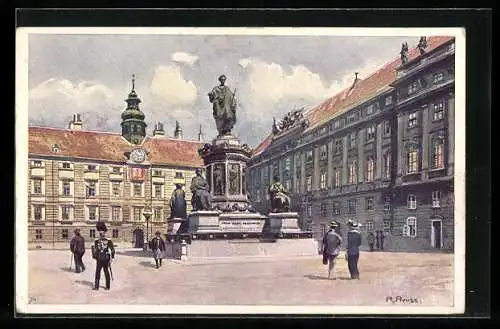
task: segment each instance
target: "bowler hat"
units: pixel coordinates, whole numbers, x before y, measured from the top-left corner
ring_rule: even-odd
[[[156,231],[155,234],[156,235],[161,235],[161,232],[160,231]]]
[[[329,223],[329,226],[332,227],[338,227],[339,225],[337,222],[333,221]]]
[[[78,228],[77,227],[74,231],[74,233],[80,233],[80,229]]]

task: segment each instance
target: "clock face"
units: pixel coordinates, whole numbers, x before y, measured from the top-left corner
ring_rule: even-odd
[[[132,151],[131,155],[131,159],[135,162],[139,163],[144,161],[146,157],[146,152],[142,149],[136,149]]]

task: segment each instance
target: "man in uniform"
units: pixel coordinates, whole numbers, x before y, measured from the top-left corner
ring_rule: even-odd
[[[75,265],[75,269],[76,273],[80,273],[81,271],[85,271],[85,266],[82,260],[83,255],[85,252],[85,243],[84,239],[80,234],[80,230],[81,229],[77,228],[74,231],[75,235],[72,239],[70,243],[70,249],[73,254]]]
[[[112,241],[106,238],[105,233],[107,231],[106,226],[103,222],[99,222],[96,226],[99,233],[99,238],[95,240],[94,244],[92,248],[92,253],[93,257],[96,261],[95,283],[94,290],[98,290],[99,286],[101,270],[104,270],[104,272],[106,283],[105,289],[108,290],[110,289],[110,268],[111,260],[114,259],[115,253],[114,247]]]
[[[161,234],[158,230],[155,234],[155,235],[150,242],[150,247],[153,252],[153,256],[155,260],[157,269],[162,265],[162,261],[163,253],[165,250],[165,243],[163,239],[161,238]]]
[[[358,261],[359,259],[359,247],[361,244],[361,234],[358,229],[358,224],[354,224],[352,221],[348,221],[348,228],[349,230],[347,234],[347,249],[346,251],[348,264],[348,268],[352,279],[359,279]]]
[[[326,235],[324,236],[323,241],[323,257],[327,259],[328,263],[328,278],[330,279],[332,273],[334,269],[335,261],[336,257],[338,256],[340,251],[340,247],[342,243],[342,238],[335,230],[339,225],[334,221],[330,223],[330,228]]]

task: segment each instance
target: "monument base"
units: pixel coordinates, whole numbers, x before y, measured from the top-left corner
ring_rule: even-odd
[[[188,231],[193,234],[202,233],[212,233],[221,232],[219,225],[219,212],[215,211],[196,211],[189,214],[189,227]]]
[[[168,219],[167,224],[167,232],[168,234],[172,234],[185,233],[184,231],[186,230],[187,219],[179,218],[175,217],[177,218],[174,218]]]
[[[270,233],[287,233],[285,234],[292,233],[303,233],[303,231],[299,228],[298,223],[299,214],[295,212],[286,212],[284,213],[269,213],[269,229]]]

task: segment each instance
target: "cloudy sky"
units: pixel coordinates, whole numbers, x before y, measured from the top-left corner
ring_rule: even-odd
[[[281,118],[287,112],[297,107],[311,108],[352,82],[356,71],[362,78],[399,54],[401,43],[406,40],[411,47],[418,42],[418,37],[265,36],[219,35],[76,35],[29,34],[29,124],[65,128],[73,113],[81,113],[85,129],[120,132],[120,116],[126,105],[124,101],[131,88],[131,75],[136,74],[136,91],[142,100],[141,107],[146,116],[149,135],[156,121],[163,122],[167,135],[172,136],[176,120],[180,121],[185,139],[196,139],[200,123],[207,141],[217,134],[207,93],[218,83],[218,75],[225,74],[228,78],[226,85],[236,90],[238,103],[237,123],[233,132],[252,147],[271,131],[272,117]]]

